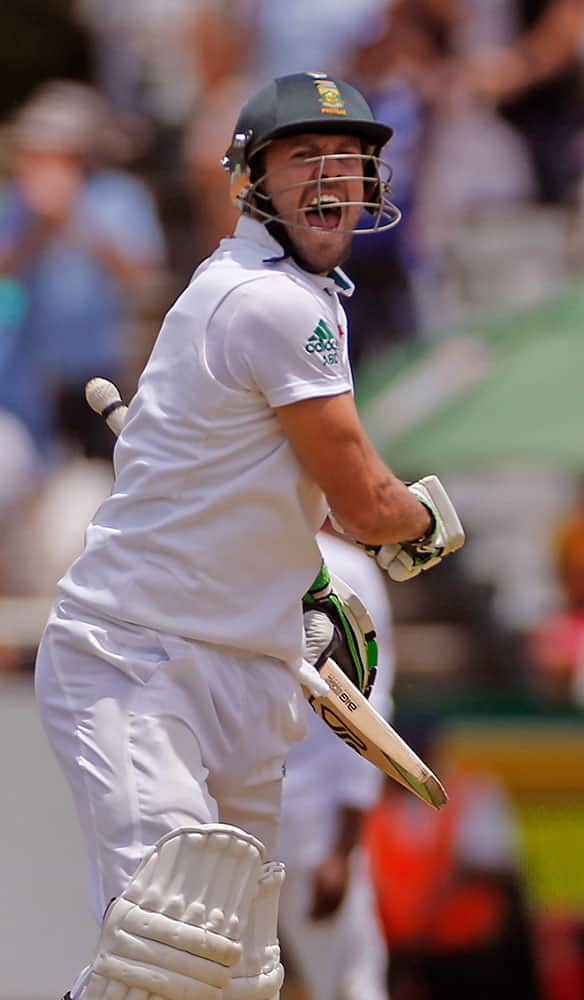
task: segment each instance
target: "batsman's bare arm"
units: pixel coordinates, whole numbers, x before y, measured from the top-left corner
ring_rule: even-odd
[[[348,533],[368,544],[377,545],[418,539],[430,528],[430,516],[427,510],[383,462],[368,437],[360,420],[354,400],[350,392],[334,396],[312,398],[278,408],[277,412],[284,431],[301,464],[322,489],[334,514]]]

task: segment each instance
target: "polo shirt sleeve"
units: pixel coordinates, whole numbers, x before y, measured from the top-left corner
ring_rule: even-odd
[[[325,309],[318,298],[283,275],[272,276],[240,286],[223,302],[222,315],[224,361],[232,379],[242,389],[261,391],[271,407],[277,407],[312,397],[336,395],[353,389],[345,334],[333,319],[334,309]]]

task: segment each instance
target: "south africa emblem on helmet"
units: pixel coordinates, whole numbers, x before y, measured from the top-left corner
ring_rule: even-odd
[[[338,87],[335,81],[318,79],[315,83],[321,107],[321,113],[333,113],[339,115],[347,115],[344,102]]]

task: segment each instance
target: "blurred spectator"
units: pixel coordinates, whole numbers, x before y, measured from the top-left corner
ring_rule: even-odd
[[[557,578],[563,598],[563,607],[530,630],[527,640],[530,657],[535,671],[532,682],[536,691],[550,701],[584,706],[584,509],[577,511],[563,522],[557,533],[554,549],[554,561]]]
[[[52,600],[59,579],[82,550],[87,525],[97,508],[111,491],[112,479],[112,462],[73,454],[65,461],[56,466],[44,477],[40,487],[11,519],[3,523],[9,530],[0,547],[0,573],[4,592],[11,596],[37,596]]]
[[[26,509],[38,490],[40,475],[38,455],[33,441],[25,426],[14,415],[0,409],[0,596],[12,592],[12,579],[7,571],[6,550],[12,543],[21,512]]]
[[[226,4],[215,5],[207,1],[202,3],[197,19],[193,20],[191,37],[193,56],[198,67],[201,91],[185,131],[183,142],[183,160],[192,216],[192,226],[189,230],[183,256],[185,267],[189,271],[214,250],[220,239],[231,234],[239,214],[228,195],[229,180],[220,163],[226,148],[226,139],[235,125],[238,109],[257,87],[247,68],[251,59],[252,43],[248,22],[243,9],[230,10]]]
[[[437,767],[449,793],[449,804],[438,813],[394,784],[387,781],[384,796],[366,821],[365,838],[378,904],[390,956],[389,983],[392,1000],[492,1000],[496,997],[535,1000],[539,995],[519,866],[516,825],[507,796],[498,782],[485,776],[456,774]],[[431,754],[425,738],[417,743],[418,752],[431,763]]]
[[[42,452],[48,454],[57,443],[58,420],[64,421],[64,431],[93,455],[111,451],[111,442],[96,421],[86,422],[83,395],[83,381],[97,373],[118,380],[124,375],[128,349],[128,323],[134,307],[134,295],[163,258],[163,241],[152,200],[142,184],[125,173],[104,167],[115,134],[107,111],[97,94],[82,85],[64,81],[53,81],[45,85],[17,115],[12,130],[12,178],[4,189],[0,209],[0,294],[0,325],[3,335],[0,362],[0,405],[24,421]]]
[[[2,86],[0,90],[0,121],[4,121],[20,107],[42,83],[54,78],[69,79],[90,83],[95,81],[95,57],[92,34],[76,14],[77,0],[3,0],[0,9],[0,64],[2,68]]]
[[[12,579],[6,555],[6,549],[10,547],[14,537],[14,531],[20,523],[19,515],[22,509],[26,509],[38,486],[38,458],[34,444],[25,427],[11,414],[0,409],[0,596],[12,593]],[[0,674],[16,671],[21,663],[18,653],[6,635],[0,632]]]
[[[251,14],[251,25],[255,43],[255,58],[253,67],[260,82],[290,73],[305,71],[322,71],[343,77],[343,68],[348,65],[355,47],[377,32],[380,16],[388,0],[353,0],[349,3],[340,3],[336,0],[322,0],[317,4],[308,0],[297,0],[292,4],[283,0],[246,0]]]
[[[31,497],[37,487],[38,467],[37,454],[32,440],[24,425],[10,413],[0,410],[0,539],[3,533],[9,518]],[[0,592],[4,588],[0,578]]]
[[[584,79],[581,53],[584,36],[584,3],[580,0],[516,0],[515,8],[517,16],[515,34],[506,46],[481,46],[470,54],[464,70],[464,81],[470,92],[481,100],[499,107],[503,115],[525,138],[537,176],[539,198],[546,201],[564,200],[573,194],[575,185],[584,168],[584,158],[578,142],[584,128]]]
[[[192,23],[200,8],[210,0],[128,0],[122,3],[116,0],[77,0],[77,6],[95,35],[100,83],[104,93],[117,111],[141,116],[156,126],[179,126],[190,112],[198,89],[197,70],[190,47]],[[222,1],[216,0],[215,7]]]
[[[229,235],[233,218],[225,195],[227,180],[219,165],[229,127],[245,97],[255,88],[253,83],[240,80],[248,55],[248,0],[130,0],[122,5],[115,0],[80,0],[80,5],[97,38],[101,87],[119,116],[130,141],[131,164],[152,187],[165,224],[169,261],[178,290],[190,277],[196,265],[217,244],[212,232]],[[187,151],[185,168],[185,129]],[[220,186],[220,198],[214,196]]]
[[[283,814],[279,850],[288,870],[280,901],[280,934],[286,959],[299,974],[312,1000],[386,1000],[386,956],[363,855],[358,846],[364,813],[375,803],[381,784],[381,773],[347,746],[306,706],[310,736],[292,749],[287,761],[283,793]],[[318,542],[328,567],[353,587],[366,603],[377,627],[380,671],[371,698],[377,709],[387,716],[393,673],[393,651],[390,608],[385,582],[376,564],[362,551],[342,539],[322,533]]]

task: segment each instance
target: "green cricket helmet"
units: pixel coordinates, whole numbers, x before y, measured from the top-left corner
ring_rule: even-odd
[[[273,140],[294,134],[315,133],[345,134],[362,139],[363,175],[368,182],[363,202],[356,202],[374,216],[372,224],[354,229],[355,233],[385,230],[396,224],[402,215],[389,199],[391,168],[378,155],[394,133],[391,127],[375,119],[367,102],[360,92],[350,84],[318,72],[304,72],[281,77],[270,82],[249,98],[240,111],[234,130],[231,143],[220,164],[230,173],[233,197],[240,209],[266,222],[276,221],[299,228],[306,228],[305,224],[294,223],[274,213],[270,200],[263,191],[263,184],[268,176],[262,169],[263,158],[257,156]],[[326,207],[326,162],[336,158],[342,158],[342,154],[324,154],[310,160],[319,163],[318,182],[322,203]]]

